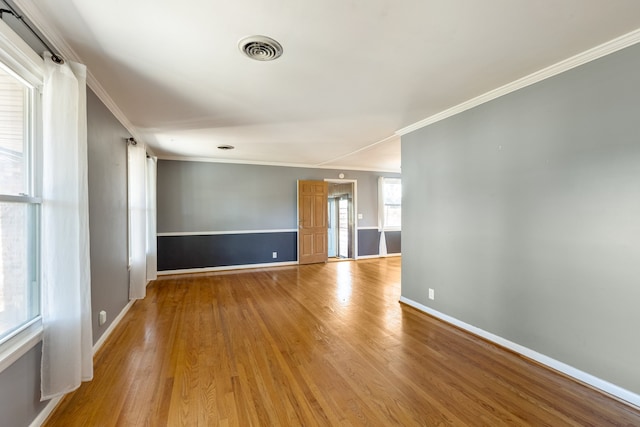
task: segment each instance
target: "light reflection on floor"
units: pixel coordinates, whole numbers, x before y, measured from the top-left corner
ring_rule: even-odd
[[[352,285],[351,262],[343,262],[336,265],[337,274],[336,293],[337,298],[339,303],[346,305],[349,303],[351,297],[352,291]]]

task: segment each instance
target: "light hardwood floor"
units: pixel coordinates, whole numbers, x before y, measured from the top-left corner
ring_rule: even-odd
[[[272,426],[451,425],[640,426],[640,412],[533,363],[406,306],[400,305],[400,257],[233,272],[164,277],[150,285],[147,298],[136,303],[95,358],[95,379],[65,398],[45,426]]]

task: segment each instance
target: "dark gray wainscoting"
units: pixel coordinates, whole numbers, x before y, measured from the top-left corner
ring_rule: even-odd
[[[297,261],[297,233],[293,231],[271,232],[230,234],[158,236],[158,270],[161,271],[200,268],[205,268],[268,263],[293,262]],[[277,251],[277,258],[273,258],[272,253]]]
[[[370,229],[358,229],[357,233],[358,243],[358,256],[375,256],[379,254],[379,240],[380,234],[377,228]]]
[[[358,257],[376,256],[379,254],[380,233],[377,228],[369,228],[365,229],[358,229]],[[388,254],[401,254],[401,231],[386,231],[385,236]]]
[[[385,237],[387,248],[387,254],[397,254],[401,253],[401,231],[385,231]]]

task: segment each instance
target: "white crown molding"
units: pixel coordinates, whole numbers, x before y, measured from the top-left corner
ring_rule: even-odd
[[[317,166],[327,165],[328,164],[348,157],[369,149],[374,147],[377,145],[394,140],[398,138],[398,134],[394,134],[389,136],[371,144],[367,145],[349,153],[340,156],[317,164]]]
[[[218,163],[238,164],[247,165],[270,166],[315,169],[323,169],[341,171],[358,171],[371,172],[394,173],[400,173],[400,170],[381,169],[364,168],[360,167],[348,166],[343,167],[326,165],[303,164],[272,162],[267,162],[243,160],[225,159],[201,157],[178,156],[162,155],[157,155],[158,160],[181,161],[195,162]]]
[[[54,47],[63,58],[71,60],[75,62],[84,63],[82,59],[53,26],[49,24],[47,17],[33,1],[23,0],[14,0],[15,4],[18,8],[36,27],[53,48]],[[91,89],[132,136],[140,142],[144,143],[137,130],[92,73],[87,67],[87,84]],[[149,148],[145,143],[145,148]]]
[[[569,70],[640,42],[640,28],[631,32],[524,77],[438,113],[398,130],[391,136],[343,156],[315,165],[261,162],[241,161],[188,157],[156,156],[160,159],[167,160],[197,161],[227,163],[252,164],[291,167],[382,172],[389,172],[400,173],[400,170],[384,169],[372,169],[345,166],[341,167],[332,166],[328,164],[368,149],[379,144],[414,131],[450,117],[497,98]],[[42,34],[59,52],[62,56],[77,62],[83,62],[81,58],[56,30],[48,23],[46,17],[33,1],[21,0],[14,0],[16,5],[38,29]],[[87,69],[87,84],[128,131],[150,151],[150,147],[144,142],[136,128],[130,121],[98,81],[89,69]],[[151,155],[157,155],[151,151]]]
[[[640,42],[640,28],[631,32],[564,60],[486,93],[476,97],[403,128],[396,131],[396,135],[402,136],[414,131],[450,117],[510,93],[572,69]]]

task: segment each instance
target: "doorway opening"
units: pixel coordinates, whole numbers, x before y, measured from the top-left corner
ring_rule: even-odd
[[[327,244],[329,260],[343,260],[356,258],[357,248],[355,212],[356,212],[356,180],[333,180],[327,179],[328,185],[328,240]]]

